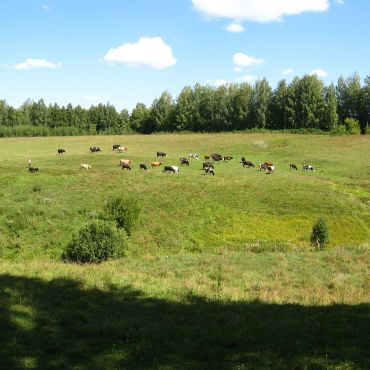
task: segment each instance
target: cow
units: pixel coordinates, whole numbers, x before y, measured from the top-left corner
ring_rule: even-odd
[[[221,161],[223,160],[223,156],[219,154],[215,153],[216,154],[211,154],[211,159],[214,161]]]
[[[265,162],[261,164],[259,164],[259,169],[262,170],[268,170],[268,167],[273,167],[273,163],[271,162]]]
[[[142,162],[139,166],[140,170],[145,170],[146,172],[147,168],[146,164],[142,164]]]
[[[315,169],[312,165],[306,164],[304,165],[303,166],[302,171],[315,171]]]
[[[176,166],[165,166],[163,172],[168,172],[179,173],[179,168]]]
[[[214,167],[212,166],[205,166],[204,168],[205,174],[212,174],[213,176],[215,175],[214,171]]]
[[[268,174],[272,174],[274,172],[275,168],[275,166],[273,165],[269,166],[271,165],[267,165],[267,168],[266,168],[268,172]]]
[[[30,173],[34,173],[39,172],[39,168],[31,166],[29,166],[29,171]]]
[[[126,152],[128,149],[129,148],[122,146],[120,146],[117,148],[119,153]]]
[[[112,147],[113,150],[115,150],[119,148],[120,147],[122,146],[119,144],[114,144]]]
[[[231,156],[224,156],[223,160],[225,161],[229,161],[233,159],[233,157]]]
[[[291,171],[293,169],[298,170],[297,165],[295,164],[290,164],[289,166]]]
[[[155,162],[151,162],[151,167],[153,168],[154,167],[158,167],[162,165],[162,162],[156,161]]]
[[[121,167],[123,170],[126,169],[131,171],[131,167],[129,163],[125,163],[125,162],[121,164]]]
[[[196,154],[189,153],[189,154],[188,158],[191,159],[195,159],[199,160],[199,156],[200,155]]]
[[[251,162],[252,161],[246,160],[245,159],[243,156],[242,160],[243,158],[244,160],[242,161],[243,167],[249,167],[247,168],[253,167],[254,169],[255,165]]]
[[[185,165],[189,166],[189,160],[186,158],[182,158],[184,157],[180,158],[180,163],[181,165]]]
[[[58,149],[57,152],[57,154],[64,154],[66,151],[63,149]]]
[[[157,152],[157,159],[158,157],[162,157],[162,158],[167,156],[168,155],[164,152]]]
[[[131,164],[133,161],[129,159],[120,159],[119,164],[121,166],[124,164]]]
[[[91,169],[91,165],[87,164],[80,164],[80,169],[85,169],[87,170]]]
[[[212,159],[211,156],[206,155],[205,157],[204,155],[204,160],[208,161]]]
[[[202,167],[204,168],[202,168],[203,170],[207,167],[214,168],[214,165],[210,162],[204,162]]]
[[[101,149],[99,147],[93,146],[94,147],[90,147],[90,152],[94,153],[95,152],[101,152]]]

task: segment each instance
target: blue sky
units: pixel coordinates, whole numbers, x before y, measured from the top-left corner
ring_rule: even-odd
[[[340,75],[347,77],[357,71],[363,79],[370,71],[370,1],[366,0],[0,0],[0,98],[15,106],[20,106],[26,99],[37,100],[41,97],[48,103],[81,105],[85,107],[108,101],[119,109],[126,108],[130,110],[140,101],[148,105],[166,89],[175,99],[184,86],[199,83],[217,86],[224,83],[247,81],[253,84],[257,78],[266,77],[274,89],[279,80],[315,73],[327,84],[336,82]]]

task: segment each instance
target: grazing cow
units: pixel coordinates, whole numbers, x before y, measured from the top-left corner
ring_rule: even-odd
[[[179,168],[176,166],[165,166],[163,172],[168,172],[179,173]]]
[[[29,166],[29,171],[30,173],[34,173],[39,172],[39,168],[31,166]]]
[[[290,164],[290,170],[294,169],[297,170],[298,170],[297,165],[293,164]]]
[[[90,150],[92,153],[97,152],[101,152],[101,149],[99,147],[93,146],[94,147],[90,147]]]
[[[162,165],[162,162],[156,161],[155,162],[151,162],[151,167],[153,168],[154,167],[158,167]]]
[[[212,159],[211,156],[206,155],[205,157],[204,155],[204,160],[208,161]]]
[[[265,163],[259,164],[259,169],[262,170],[268,170],[268,167],[274,167],[272,162],[263,162]]]
[[[225,161],[229,161],[233,159],[233,157],[231,156],[226,156],[222,159]]]
[[[121,146],[117,148],[119,153],[125,152],[129,149],[127,147]]]
[[[91,169],[91,165],[87,164],[80,164],[80,169],[85,169],[87,170]]]
[[[64,154],[66,151],[63,149],[58,149],[57,152],[57,154]]]
[[[245,160],[243,160],[242,161],[243,167],[248,167],[248,168],[252,167],[256,167],[255,166],[251,161],[247,160],[244,159],[246,158],[242,157],[244,158],[241,158]]]
[[[214,167],[212,166],[205,166],[204,168],[205,174],[212,174],[213,176],[215,175],[214,171]]]
[[[199,156],[200,155],[196,154],[189,153],[189,157],[187,158],[191,159],[195,159],[199,160]]]
[[[189,166],[189,160],[186,158],[180,158],[180,163],[181,165],[185,165]]]
[[[315,169],[312,165],[306,164],[304,165],[303,166],[302,171],[315,171]]]
[[[140,170],[145,170],[146,172],[147,168],[146,164],[140,164],[139,166]]]
[[[203,164],[203,168],[201,169],[205,170],[206,167],[214,168],[214,165],[210,162],[204,162]]]
[[[112,147],[113,150],[115,150],[119,148],[120,147],[122,146],[119,144],[114,144]]]
[[[124,164],[131,164],[133,161],[129,159],[120,159],[119,165],[122,166]]]
[[[131,171],[131,167],[129,163],[122,163],[121,166],[122,169],[126,169]]]
[[[223,160],[223,156],[219,154],[215,153],[216,154],[211,154],[211,159],[214,161],[221,161]]]
[[[157,152],[157,158],[160,157],[165,157],[168,155],[164,152]]]
[[[267,168],[266,168],[268,172],[268,174],[272,174],[274,172],[275,168],[275,167],[276,166],[272,165],[273,166],[267,165]]]

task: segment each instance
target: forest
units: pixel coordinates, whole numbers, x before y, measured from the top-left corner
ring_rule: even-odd
[[[163,92],[159,98],[155,98],[149,108],[142,102],[137,103],[130,113],[126,108],[118,112],[110,103],[94,105],[87,109],[77,105],[60,106],[56,103],[47,105],[43,99],[36,101],[27,100],[18,108],[11,106],[4,100],[0,100],[0,137],[15,136],[51,136],[102,134],[111,134],[171,132],[189,131],[194,132],[219,132],[257,130],[289,130],[305,132],[328,132],[336,134],[364,134],[369,132],[370,112],[370,74],[363,79],[355,73],[348,78],[340,77],[335,86],[332,82],[328,87],[315,75],[306,75],[300,78],[296,77],[289,83],[283,78],[273,90],[266,78],[260,79],[253,85],[246,83],[233,83],[216,87],[198,84],[184,87],[175,100],[168,91]]]

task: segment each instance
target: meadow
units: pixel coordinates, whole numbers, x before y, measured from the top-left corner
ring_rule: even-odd
[[[91,369],[145,368],[162,369],[243,369],[270,368],[361,369],[369,368],[369,328],[370,156],[370,136],[332,136],[228,133],[224,134],[201,134],[18,138],[0,139],[0,368]],[[79,265],[62,263],[60,257],[72,234],[84,224],[98,217],[107,198],[117,194],[138,199],[141,209],[140,219],[130,237],[125,258],[97,265]],[[215,163],[215,176],[205,175],[201,169],[202,161],[191,160],[189,167],[181,166],[179,174],[163,173],[163,167],[140,172],[138,164],[154,161],[157,150],[167,152],[166,165],[179,165],[179,158],[195,152],[202,156],[214,153],[234,156],[229,163]],[[316,251],[309,242],[312,226],[320,216],[327,220],[331,240],[324,251]],[[254,168],[242,168],[240,157],[245,157],[256,164],[271,160],[277,168],[270,176]],[[133,159],[133,171],[122,171],[118,165],[120,157]],[[120,154],[112,151],[112,145],[117,143],[128,146],[128,153]],[[304,172],[300,169],[305,162],[316,166],[316,172]],[[28,158],[41,172],[28,174]],[[101,146],[102,153],[90,153],[89,146]],[[80,163],[92,164],[91,171],[80,170]],[[289,170],[290,162],[298,165],[298,171]],[[65,148],[66,155],[57,155],[57,148]]]

